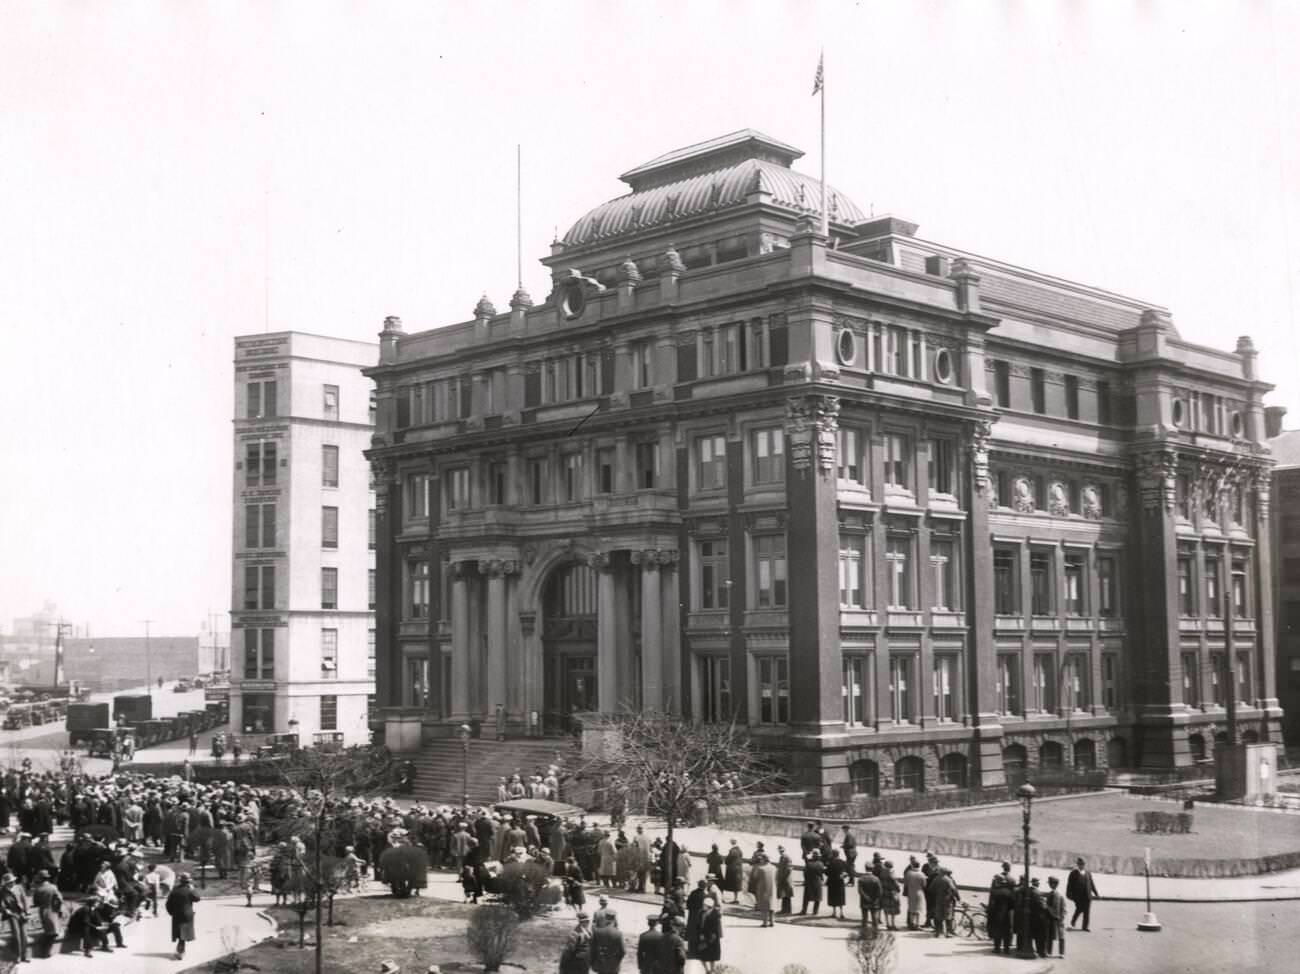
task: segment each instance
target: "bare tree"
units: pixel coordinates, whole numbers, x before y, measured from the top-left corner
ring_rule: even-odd
[[[670,888],[678,872],[674,831],[680,823],[689,821],[693,807],[701,800],[714,807],[720,798],[740,798],[772,791],[782,778],[779,769],[755,745],[746,727],[737,723],[693,723],[673,715],[646,712],[613,718],[601,743],[582,766],[579,775],[595,779],[600,785],[644,804],[645,813],[662,819],[666,823],[669,858],[666,880]]]

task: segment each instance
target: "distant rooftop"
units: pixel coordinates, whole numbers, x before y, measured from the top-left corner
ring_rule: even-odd
[[[1267,442],[1272,451],[1276,469],[1295,467],[1300,467],[1300,430],[1281,431],[1278,436],[1272,438]]]
[[[709,168],[723,168],[730,162],[752,159],[764,159],[788,168],[805,153],[800,150],[748,127],[741,130],[668,152],[626,172],[619,177],[636,191],[676,180],[701,171],[701,165],[707,162]]]

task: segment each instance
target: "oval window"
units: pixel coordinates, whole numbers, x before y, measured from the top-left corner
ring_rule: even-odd
[[[1244,432],[1244,421],[1240,411],[1234,411],[1231,415],[1230,423],[1232,436],[1235,438],[1241,438]]]
[[[936,353],[934,363],[935,376],[938,382],[948,384],[952,382],[954,374],[952,356],[949,350],[941,347]]]
[[[1172,419],[1173,423],[1176,427],[1180,427],[1184,424],[1185,410],[1184,402],[1180,399],[1174,399],[1172,406]]]
[[[852,331],[846,328],[840,331],[837,340],[836,349],[839,362],[844,365],[854,365],[857,353],[857,344],[856,337]]]
[[[580,316],[585,308],[586,297],[581,284],[574,282],[566,285],[563,290],[561,300],[561,308],[564,315],[571,319]]]

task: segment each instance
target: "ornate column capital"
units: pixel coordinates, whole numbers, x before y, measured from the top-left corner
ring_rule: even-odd
[[[478,570],[481,575],[491,579],[503,577],[503,562],[498,559],[483,559],[478,561]]]
[[[1162,509],[1166,512],[1173,512],[1175,502],[1178,459],[1176,452],[1170,449],[1158,449],[1136,455],[1136,462],[1140,492],[1144,511],[1154,512]]]
[[[593,552],[587,556],[586,563],[590,569],[600,572],[605,572],[610,570],[611,564],[611,557],[609,552]]]
[[[449,570],[451,576],[454,581],[468,581],[472,576],[476,576],[479,572],[480,563],[472,561],[458,560],[450,561]]]
[[[838,396],[810,395],[787,399],[785,431],[794,468],[805,476],[816,460],[817,468],[823,476],[834,474],[837,462],[837,445],[838,417],[840,408]]]
[[[992,423],[987,420],[978,420],[972,424],[970,447],[975,490],[982,495],[987,495],[990,487],[989,450],[992,437]]]

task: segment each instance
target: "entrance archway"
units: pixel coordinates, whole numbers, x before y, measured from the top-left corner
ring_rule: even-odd
[[[597,574],[586,564],[572,563],[556,568],[543,588],[541,629],[543,649],[544,691],[544,729],[552,733],[569,731],[573,714],[594,711],[598,708],[597,679]]]

